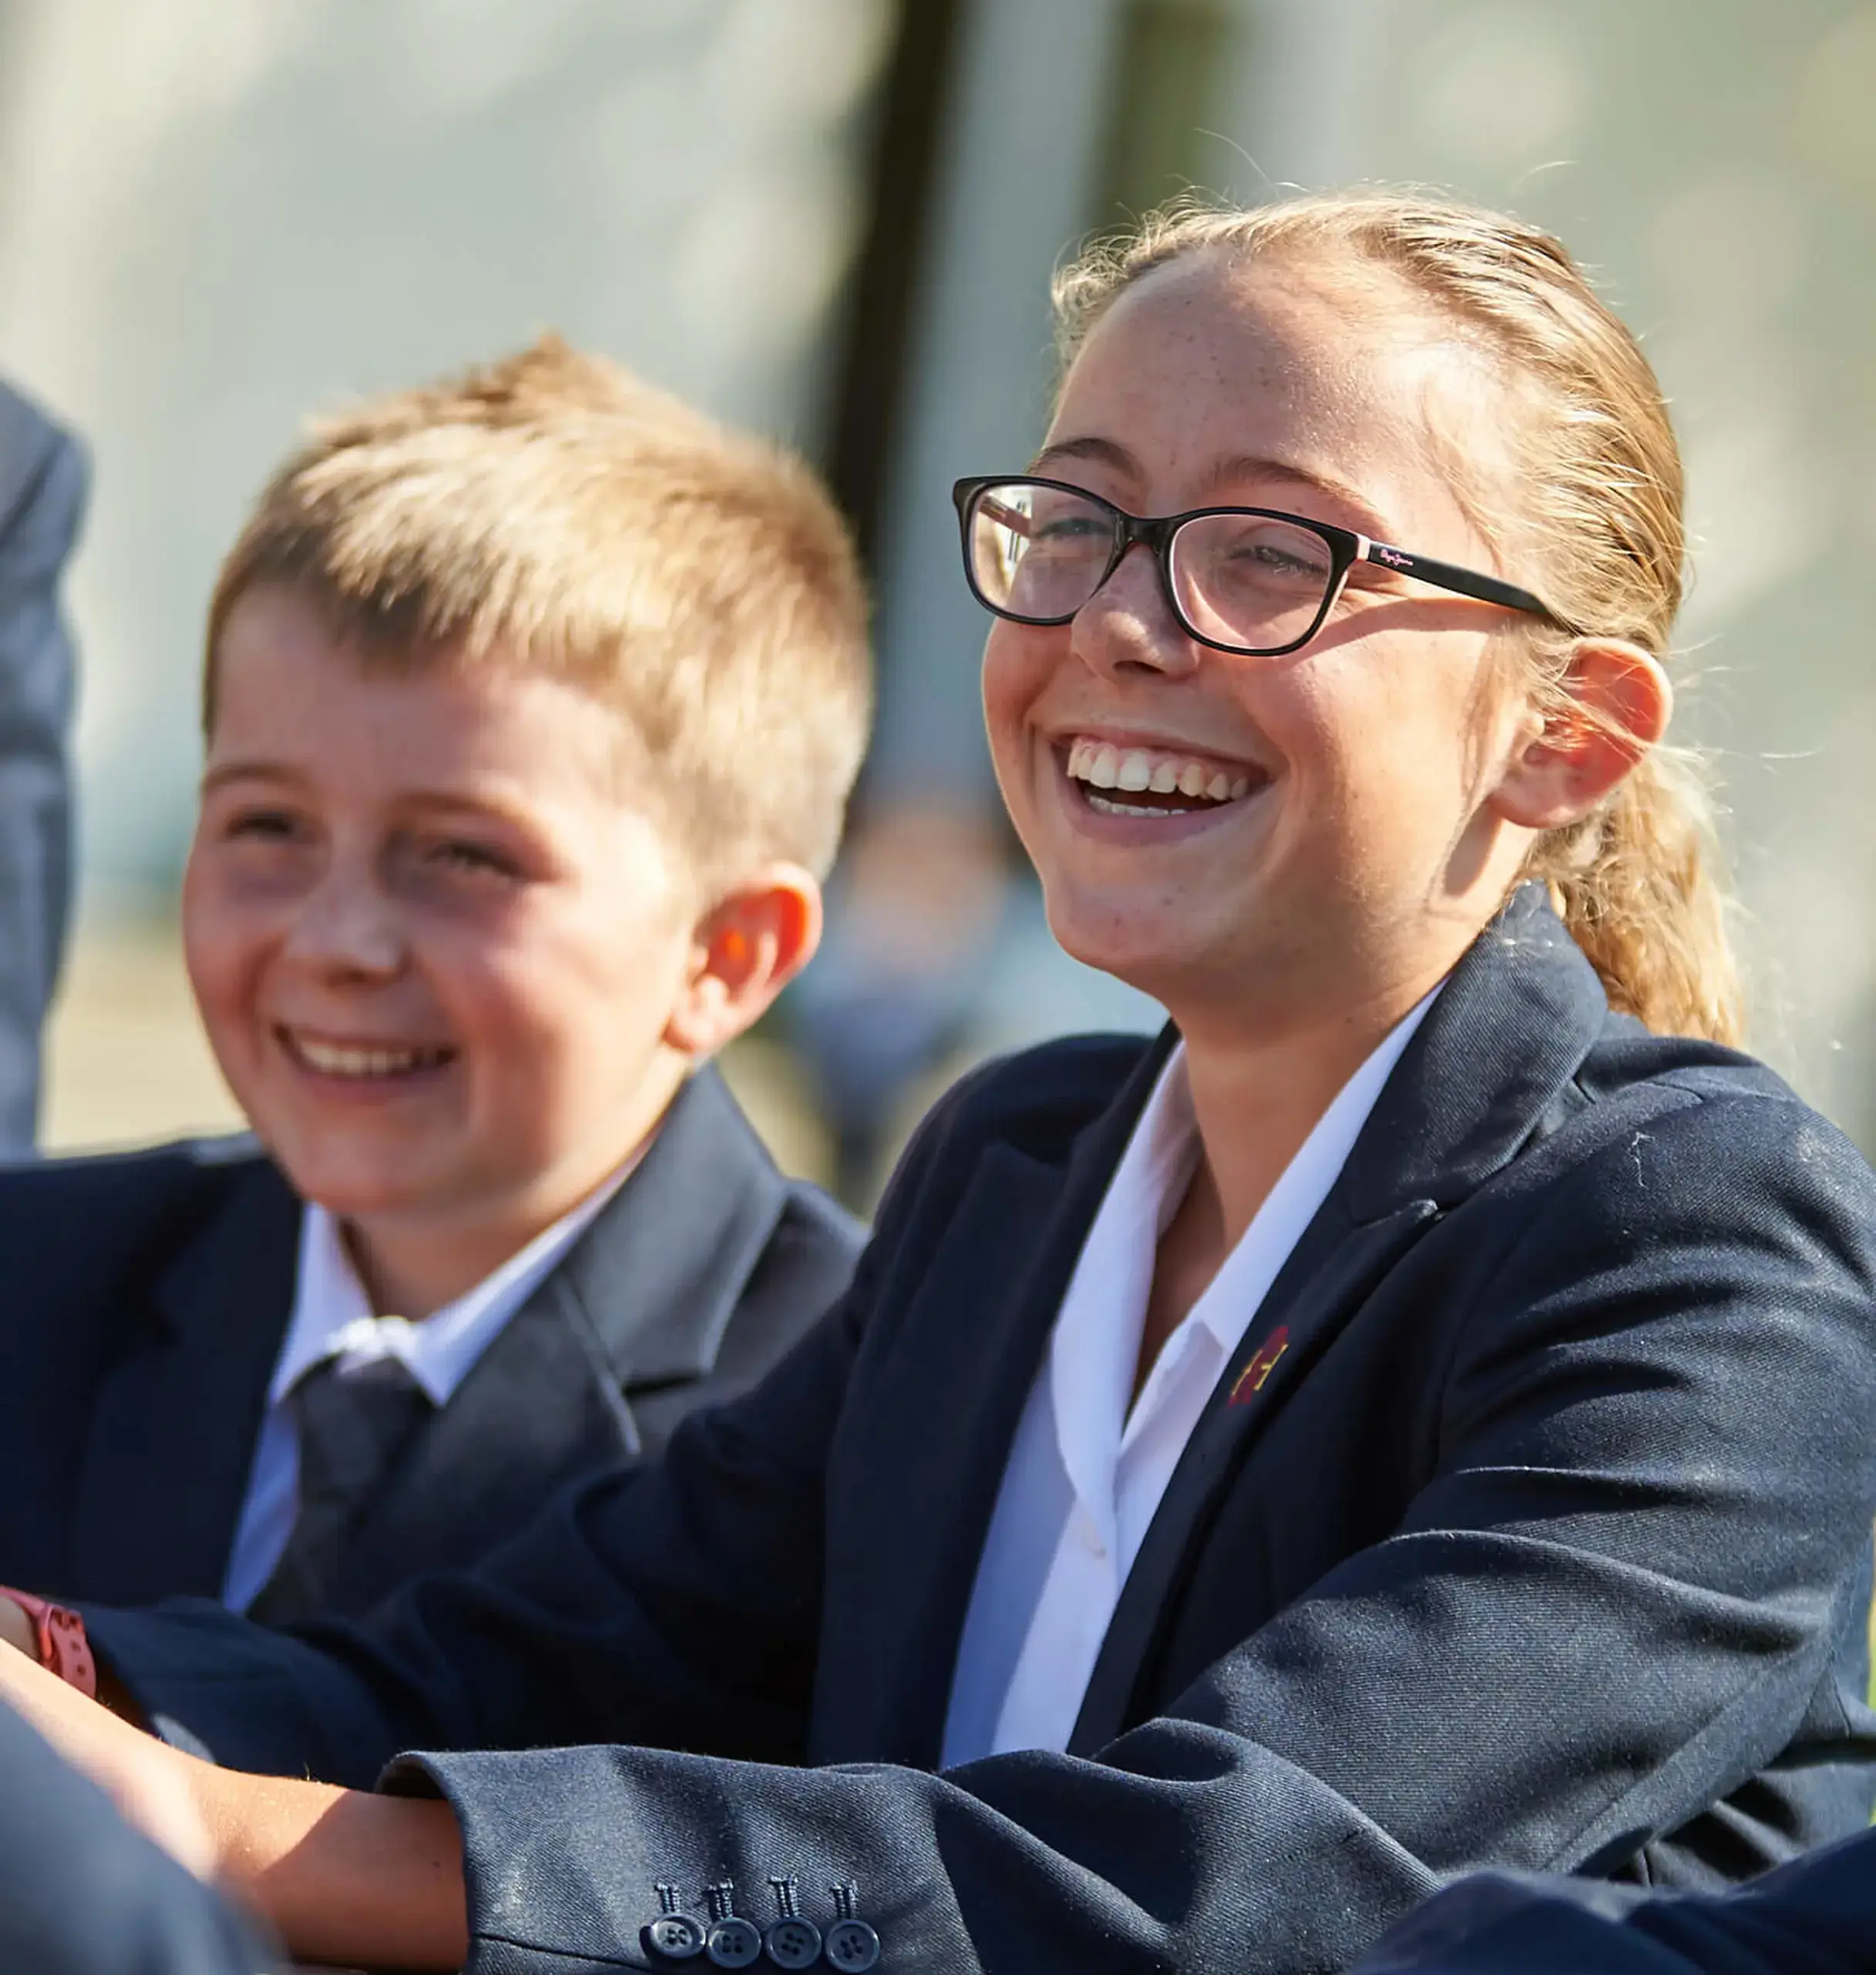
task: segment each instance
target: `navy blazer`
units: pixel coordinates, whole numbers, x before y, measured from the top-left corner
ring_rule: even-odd
[[[0,1710],[0,1969],[35,1975],[255,1975],[282,1965],[215,1895],[125,1823],[103,1791],[69,1768],[9,1708]]]
[[[155,1719],[237,1766],[365,1782],[400,1747],[389,1787],[446,1791],[464,1829],[475,1967],[511,1971],[645,1965],[660,1882],[696,1914],[700,1889],[727,1878],[760,1919],[770,1875],[798,1878],[808,1919],[831,1926],[830,1886],[852,1885],[890,1970],[1314,1970],[1344,1967],[1447,1875],[1493,1864],[1709,1886],[1739,1879],[1868,1821],[1876,1771],[1876,1723],[1862,1701],[1876,1470],[1876,1179],[1849,1143],[1759,1065],[1716,1046],[1655,1037],[1608,1010],[1598,980],[1534,886],[1523,889],[1466,957],[1397,1065],[1336,1183],[1257,1312],[1186,1447],[1122,1593],[1066,1754],[1015,1752],[936,1774],[960,1629],[1012,1436],[1085,1232],[1170,1044],[1108,1038],[1055,1044],[970,1079],[936,1109],[901,1165],[849,1295],[754,1393],[686,1423],[659,1462],[572,1491],[474,1575],[413,1585],[359,1627],[304,1639],[266,1635],[213,1611],[93,1615],[94,1638]]]
[[[293,1301],[302,1206],[279,1171],[248,1139],[22,1166],[0,1175],[0,1581],[131,1605],[179,1594],[220,1595],[272,1378]],[[714,1069],[705,1069],[682,1089],[640,1165],[478,1359],[446,1405],[422,1428],[373,1496],[330,1586],[329,1612],[362,1612],[416,1574],[468,1565],[525,1523],[569,1480],[660,1447],[682,1413],[752,1385],[838,1297],[862,1244],[859,1226],[815,1190],[780,1176]]]
[[[1726,1896],[1658,1894],[1602,1883],[1493,1873],[1470,1877],[1435,1899],[1388,1936],[1358,1975],[1866,1975],[1876,1968],[1876,1834],[1868,1834],[1814,1853]]]
[[[59,579],[76,535],[86,491],[85,465],[74,442],[3,383],[0,383],[0,1153],[25,1153],[33,1145],[39,1096],[40,1026],[57,977],[70,895],[71,802],[66,745],[73,700],[73,651],[58,609]]]

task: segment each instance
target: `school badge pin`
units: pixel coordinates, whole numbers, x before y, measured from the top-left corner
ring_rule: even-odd
[[[1232,1406],[1247,1403],[1260,1392],[1274,1369],[1288,1348],[1288,1327],[1280,1325],[1267,1339],[1234,1383],[1227,1403]]]

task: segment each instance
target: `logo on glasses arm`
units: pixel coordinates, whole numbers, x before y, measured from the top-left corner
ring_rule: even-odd
[[[1369,559],[1395,570],[1409,570],[1412,567],[1414,559],[1404,552],[1384,545],[1375,545],[1371,548]]]

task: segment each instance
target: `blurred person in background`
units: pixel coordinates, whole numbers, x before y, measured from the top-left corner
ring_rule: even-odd
[[[71,886],[71,801],[66,748],[73,699],[73,655],[59,604],[59,577],[76,537],[86,494],[85,468],[75,442],[3,382],[0,382],[0,1157],[25,1156],[33,1146],[39,1099],[42,1027],[59,973]]]
[[[994,616],[982,681],[997,779],[1063,946],[1169,1008],[1159,1038],[1076,1038],[987,1068],[940,1103],[899,1166],[850,1292],[754,1393],[684,1423],[663,1456],[571,1492],[496,1557],[317,1639],[278,1636],[214,1609],[75,1612],[0,1599],[0,1685],[63,1749],[119,1788],[186,1786],[231,1878],[298,1951],[337,1960],[529,1970],[631,1962],[892,1969],[1316,1971],[1344,1968],[1451,1875],[1493,1864],[1682,1886],[1723,1886],[1868,1825],[1876,1777],[1864,1636],[1876,1488],[1876,1177],[1844,1137],[1736,1049],[1738,991],[1700,797],[1661,754],[1685,550],[1678,444],[1648,363],[1557,241],[1516,221],[1407,192],[1169,216],[1069,269],[1058,290],[1067,368],[1043,451],[956,488],[968,581]],[[138,1732],[89,1700],[82,1644],[118,1709],[191,1735],[220,1767]]]
[[[472,1563],[575,1476],[657,1450],[687,1410],[749,1386],[839,1294],[861,1243],[859,1226],[824,1196],[778,1173],[709,1058],[754,1021],[815,948],[819,895],[865,731],[870,683],[862,593],[840,522],[807,469],[553,340],[464,380],[377,400],[321,429],[273,479],[224,565],[209,616],[203,698],[207,759],[181,906],[189,976],[218,1063],[257,1136],[46,1162],[0,1176],[0,1573],[69,1595],[135,1602],[190,1593],[278,1624],[365,1610],[421,1572]]]

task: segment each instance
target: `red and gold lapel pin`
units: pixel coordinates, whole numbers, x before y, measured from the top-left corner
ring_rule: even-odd
[[[1262,1389],[1274,1369],[1288,1348],[1289,1334],[1287,1326],[1280,1326],[1271,1333],[1237,1379],[1230,1392],[1228,1405],[1236,1406],[1247,1403]]]

